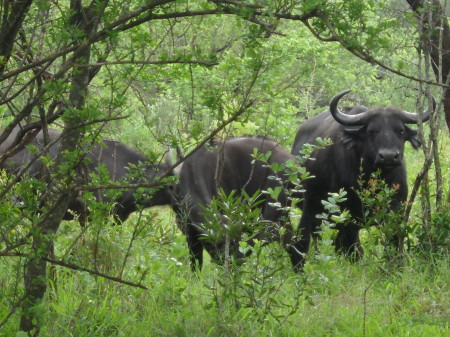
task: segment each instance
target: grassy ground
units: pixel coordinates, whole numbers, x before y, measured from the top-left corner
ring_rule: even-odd
[[[169,210],[158,210],[160,216],[145,228],[138,239],[133,242],[122,277],[137,283],[145,270],[142,282],[148,291],[114,283],[87,273],[57,268],[57,285],[48,292],[45,301],[39,309],[43,326],[41,336],[305,336],[450,336],[450,310],[449,293],[450,277],[448,253],[437,253],[432,256],[409,255],[400,263],[388,263],[367,255],[360,263],[352,264],[334,254],[328,240],[319,245],[319,251],[310,254],[304,275],[292,273],[286,253],[275,243],[256,251],[238,271],[226,270],[208,261],[200,274],[193,274],[189,268],[184,238],[173,225],[173,216]],[[139,219],[136,215],[120,227],[103,227],[101,240],[96,243],[94,230],[88,233],[83,244],[84,249],[78,246],[70,258],[73,262],[119,276],[133,231]],[[2,277],[1,286],[5,291],[0,306],[1,320],[9,312],[10,304],[8,300],[14,292],[15,273],[12,265],[4,259],[0,265]],[[67,222],[63,228],[57,249],[61,255],[67,244],[80,230],[75,223]],[[0,332],[0,336],[15,336],[19,318],[15,314]]]

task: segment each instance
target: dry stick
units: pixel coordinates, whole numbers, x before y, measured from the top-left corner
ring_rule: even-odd
[[[77,271],[81,271],[107,279],[111,280],[115,282],[147,290],[148,288],[141,284],[136,283],[129,281],[124,280],[118,277],[114,277],[94,270],[87,268],[71,263],[46,257],[42,257],[41,260],[57,265],[71,269]],[[6,252],[4,253],[0,253],[0,256],[21,257],[30,258],[31,256],[27,254],[16,252],[17,253]]]

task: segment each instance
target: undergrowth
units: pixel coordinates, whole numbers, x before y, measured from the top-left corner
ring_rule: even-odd
[[[130,249],[126,249],[139,217],[134,216],[121,226],[103,228],[103,241],[97,243],[96,264],[99,269],[116,276],[122,273],[122,278],[142,283],[148,290],[123,285],[83,272],[56,267],[56,283],[50,290],[41,306],[42,336],[364,336],[449,336],[450,303],[448,298],[450,279],[448,250],[431,254],[406,254],[401,264],[377,259],[368,254],[358,263],[352,264],[334,253],[330,240],[325,233],[316,250],[311,249],[303,275],[293,273],[288,256],[279,244],[275,243],[262,247],[256,247],[255,253],[248,257],[237,273],[207,261],[201,273],[192,273],[189,266],[188,254],[183,237],[174,226],[173,216],[169,210],[161,209],[157,217],[147,215],[151,221]],[[9,313],[12,305],[11,298],[20,298],[20,292],[12,296],[17,287],[13,281],[17,280],[17,266],[3,258],[0,268],[2,290],[0,305],[1,321]],[[57,252],[80,231],[75,222],[68,222],[64,236],[58,239]],[[82,253],[81,247],[75,247],[71,255],[72,260],[87,266],[93,266],[93,255]],[[0,331],[0,336],[16,336],[19,316],[16,312]],[[94,246],[95,233],[87,231],[82,243],[84,247]],[[122,261],[128,250],[129,254],[125,268]]]

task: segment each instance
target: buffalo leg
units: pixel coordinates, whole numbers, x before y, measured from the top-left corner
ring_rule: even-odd
[[[342,253],[352,261],[356,261],[363,257],[363,249],[360,244],[359,237],[359,229],[349,224],[347,227],[339,230],[336,238],[334,242],[336,252]]]
[[[203,263],[203,245],[200,239],[200,236],[198,232],[191,223],[187,224],[186,232],[187,242],[190,253],[190,259],[191,267],[192,271],[201,270]]]

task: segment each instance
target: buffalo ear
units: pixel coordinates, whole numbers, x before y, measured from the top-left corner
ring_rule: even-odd
[[[414,149],[418,149],[421,145],[422,144],[420,139],[419,134],[417,130],[412,129],[405,125],[406,136],[406,140],[410,142]]]
[[[355,127],[349,127],[345,128],[344,134],[342,140],[343,143],[346,147],[348,149],[352,148],[358,144],[363,141],[364,137],[365,130],[365,126],[359,126]]]

